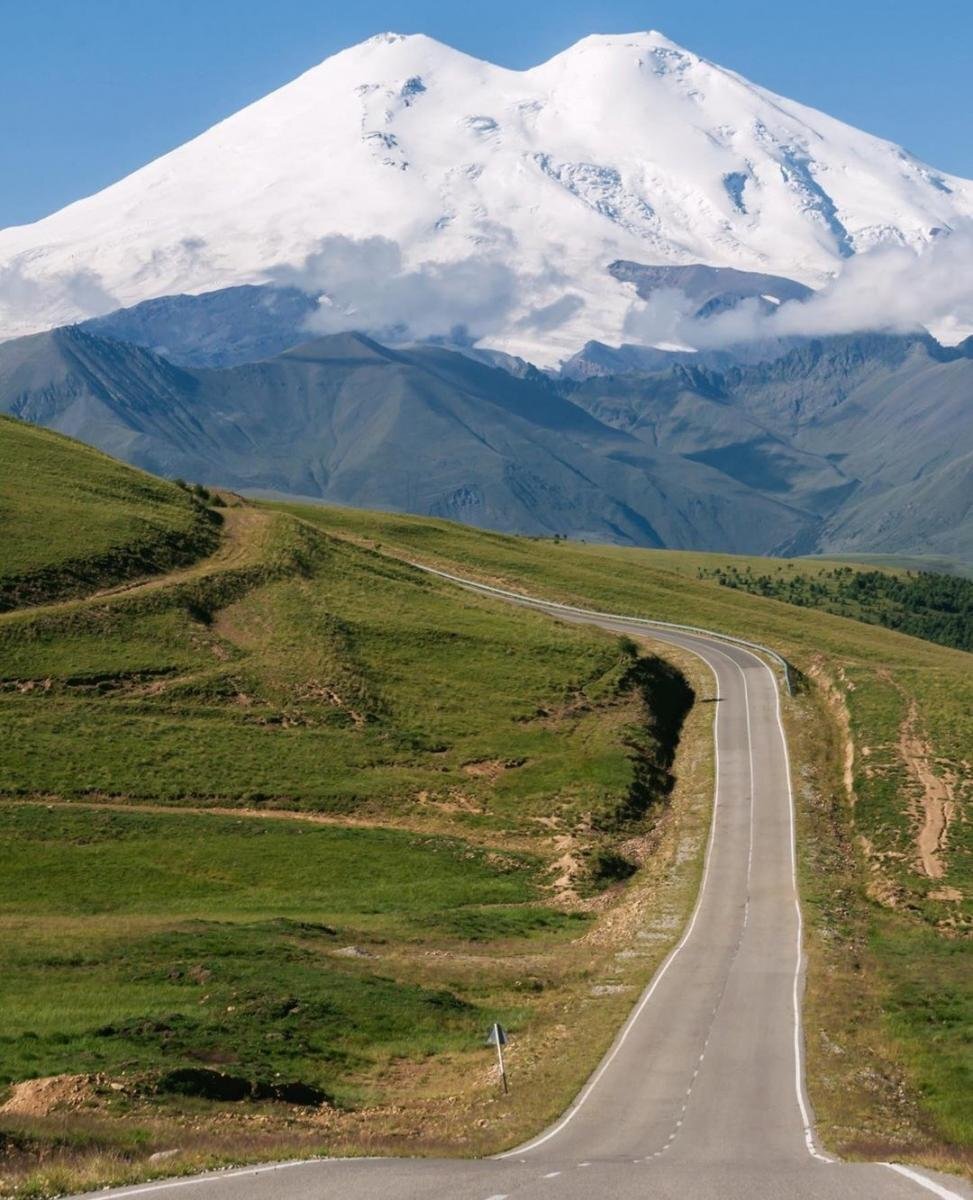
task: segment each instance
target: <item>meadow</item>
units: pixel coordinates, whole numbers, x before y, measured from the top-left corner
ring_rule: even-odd
[[[803,893],[810,914],[807,1028],[811,1094],[824,1138],[840,1153],[873,1157],[898,1153],[969,1171],[973,1133],[968,1098],[973,1090],[973,1002],[968,985],[973,905],[973,824],[968,817],[973,788],[973,658],[968,654],[853,619],[724,586],[709,575],[735,561],[724,555],[631,549],[548,539],[515,538],[436,521],[382,513],[303,507],[301,515],[361,544],[500,586],[582,606],[704,627],[771,645],[797,669],[799,694],[784,708],[797,772]],[[788,563],[742,558],[737,571],[805,572],[809,579],[828,579],[836,567],[823,559]]]
[[[784,706],[794,761],[810,966],[805,1014],[810,1089],[825,1142],[848,1156],[904,1156],[955,1169],[968,1157],[970,852],[971,657],[965,653],[707,578],[727,557],[509,537],[424,518],[288,504],[258,505],[152,480],[56,435],[3,423],[41,464],[52,454],[43,503],[13,508],[12,554],[0,558],[0,580],[58,578],[69,541],[88,557],[40,602],[18,583],[0,620],[0,851],[8,868],[0,881],[0,993],[6,1017],[0,1059],[0,1190],[37,1197],[224,1162],[322,1152],[486,1153],[516,1142],[560,1112],[576,1092],[677,933],[696,893],[711,799],[712,765],[706,670],[690,655],[567,624],[466,591],[414,569],[411,559],[552,599],[711,628],[771,644],[793,663],[799,688]],[[123,579],[111,548],[171,511],[207,536],[170,559],[167,536]],[[511,1030],[512,1094],[501,1099],[483,1033],[498,1018]],[[827,580],[834,563],[763,566]],[[123,491],[118,514],[83,499]],[[148,1155],[176,1147],[161,1169]]]
[[[31,1196],[145,1176],[150,1153],[174,1141],[181,1152],[166,1170],[293,1152],[295,1142],[329,1150],[487,1151],[524,1134],[566,1105],[617,1028],[632,995],[670,944],[695,893],[710,797],[706,743],[695,731],[693,660],[673,667],[635,644],[471,595],[299,518],[223,496],[214,552],[119,585],[92,567],[92,592],[0,613],[0,852],[9,866],[0,882],[0,999],[6,1016],[0,1042],[0,1160],[8,1191]],[[524,1083],[500,1109],[484,1030],[498,1018],[512,1031],[511,1069]],[[620,966],[615,955],[656,910],[663,923],[657,940]],[[584,1024],[584,1044],[552,1058],[542,1052],[568,1021]],[[53,489],[86,478],[83,455]],[[188,490],[159,483],[176,507]],[[684,722],[694,731],[677,766]]]
[[[32,428],[8,416],[0,416],[0,520],[3,526],[3,548],[0,563],[0,610],[72,595],[186,563],[215,549],[219,539],[219,514],[200,497],[124,465],[94,449],[46,430]]]
[[[758,595],[775,598],[800,607],[816,608],[900,631],[920,638],[967,651],[973,650],[973,581],[959,576],[925,571],[865,570],[841,564],[824,570],[822,562],[810,573],[799,559],[754,566],[749,561],[744,567],[735,562],[699,570],[699,577]]]
[[[8,867],[0,881],[0,898],[7,930],[0,968],[0,1000],[5,1014],[2,1054],[3,1081],[81,1072],[134,1077],[134,1088],[161,1095],[173,1070],[206,1067],[246,1078],[249,1084],[302,1083],[345,1105],[362,1099],[350,1082],[403,1055],[431,1055],[475,1044],[491,1014],[449,990],[396,980],[376,970],[377,955],[360,949],[394,940],[419,948],[451,937],[456,913],[496,911],[498,932],[514,937],[573,928],[571,916],[540,906],[538,861],[528,855],[498,855],[454,839],[379,829],[348,829],[305,822],[26,805],[6,807],[0,815],[0,850]]]

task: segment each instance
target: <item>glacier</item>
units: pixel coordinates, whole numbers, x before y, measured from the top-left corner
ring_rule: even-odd
[[[896,146],[754,84],[653,32],[586,38],[539,66],[518,72],[478,60],[422,35],[383,34],[343,51],[120,181],[33,224],[0,230],[0,340],[71,323],[156,298],[267,282],[299,287],[321,297],[322,332],[345,325],[387,335],[393,319],[385,302],[379,319],[370,309],[369,291],[380,292],[395,272],[402,322],[435,286],[462,288],[464,333],[480,345],[546,366],[565,360],[590,341],[619,345],[635,298],[634,285],[608,269],[618,262],[654,267],[718,267],[789,279],[816,290],[827,286],[849,261],[884,247],[918,252],[973,221],[973,183],[937,171]],[[386,267],[373,267],[376,235],[395,245]],[[481,311],[476,304],[481,267],[492,295]],[[321,275],[321,248],[341,245],[344,257],[328,256]],[[435,307],[447,314],[457,293],[446,292]],[[369,243],[369,254],[353,262],[358,243]]]

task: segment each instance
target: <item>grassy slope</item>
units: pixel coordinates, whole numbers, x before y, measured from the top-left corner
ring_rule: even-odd
[[[471,1041],[487,1016],[451,992],[388,978],[371,963],[334,957],[349,942],[395,939],[432,942],[449,930],[449,913],[478,906],[501,906],[530,930],[530,920],[569,921],[543,908],[520,912],[538,893],[536,861],[512,855],[499,870],[485,852],[460,841],[378,829],[357,830],[211,816],[58,809],[27,805],[4,810],[0,835],[5,860],[14,864],[0,882],[0,898],[10,924],[32,935],[14,940],[5,957],[3,1071],[8,1080],[69,1071],[129,1072],[205,1064],[263,1080],[300,1079],[348,1102],[359,1098],[350,1078],[378,1060],[454,1050]]]
[[[973,582],[954,575],[928,572],[900,572],[843,565],[809,571],[800,560],[771,560],[753,567],[748,560],[744,566],[730,559],[711,569],[701,568],[697,575],[760,596],[782,600],[799,607],[814,608],[878,625],[964,651],[973,652]]]
[[[941,880],[917,873],[913,848],[917,782],[896,750],[904,718],[962,804],[969,733],[969,657],[870,627],[731,591],[693,578],[703,557],[518,540],[420,519],[321,509],[229,509],[220,549],[208,560],[127,592],[0,615],[0,720],[15,733],[2,760],[3,836],[22,866],[4,896],[4,1007],[18,1017],[0,1048],[4,1077],[101,1068],[127,1081],[121,1095],[102,1090],[92,1102],[111,1122],[91,1137],[117,1147],[117,1117],[148,1129],[139,1147],[187,1141],[198,1110],[144,1092],[165,1061],[309,1081],[339,1100],[313,1145],[488,1149],[523,1134],[567,1102],[665,945],[623,967],[614,955],[635,920],[672,933],[692,896],[705,829],[707,763],[683,754],[676,791],[664,805],[678,678],[660,671],[639,675],[617,640],[462,593],[388,558],[391,549],[555,597],[725,629],[774,643],[805,671],[832,680],[831,692],[810,691],[788,713],[801,756],[806,897],[816,920],[808,1014],[815,1097],[830,1141],[848,1150],[916,1151],[969,1142],[963,1109],[963,943],[957,933],[969,892],[968,824],[951,824]],[[476,1030],[498,1016],[516,1030],[512,1065],[532,1082],[498,1107]],[[825,739],[845,703],[858,746],[852,814]],[[630,888],[587,902],[604,884],[596,869],[619,844],[646,864]],[[40,1180],[41,1191],[138,1176],[129,1152],[78,1177]],[[45,1129],[5,1116],[8,1142],[28,1164]],[[266,1138],[234,1156],[286,1152],[272,1118]],[[51,531],[24,508],[25,542]],[[633,789],[640,763],[651,765],[651,795]],[[590,1034],[563,1047],[561,1030],[580,1021]],[[706,744],[700,715],[692,713],[691,750]],[[362,1103],[388,1105],[356,1124]],[[388,893],[385,879],[421,880]]]
[[[0,564],[0,610],[84,592],[188,562],[213,550],[219,537],[213,514],[178,487],[120,463],[94,449],[56,433],[0,415],[0,521],[3,527],[3,549]]]
[[[49,1074],[100,1072],[124,1085],[120,1093],[98,1083],[89,1108],[55,1129],[25,1114],[0,1113],[0,1147],[18,1178],[59,1139],[112,1153],[25,1184],[44,1193],[139,1175],[149,1149],[201,1138],[199,1119],[216,1120],[212,1106],[155,1091],[166,1068],[218,1069],[265,1085],[298,1080],[332,1096],[338,1106],[305,1118],[313,1146],[495,1149],[562,1109],[610,1039],[634,992],[665,951],[692,899],[703,845],[709,794],[703,735],[693,732],[694,767],[670,796],[670,762],[687,693],[681,675],[610,638],[467,594],[284,514],[242,507],[228,509],[219,551],[196,565],[121,591],[0,614],[0,720],[10,735],[0,765],[0,853],[13,865],[0,882],[0,1000],[7,1018],[0,1040],[0,1083]],[[229,1124],[220,1116],[195,1162],[291,1152],[295,1126],[270,1111],[260,1143],[226,1150]],[[511,1069],[530,1080],[498,1108],[481,1030],[496,1018],[515,1031]],[[615,952],[634,936],[633,916],[660,925],[649,950],[619,964]],[[630,889],[610,884],[625,856],[647,863]],[[585,1024],[586,1039],[550,1055],[567,1022]],[[137,1148],[122,1149],[123,1130],[143,1129]],[[34,522],[20,536],[41,539],[46,528]]]
[[[514,588],[610,610],[700,625],[772,644],[807,675],[810,687],[789,712],[792,735],[800,746],[805,896],[815,920],[808,1010],[812,1089],[830,1143],[847,1152],[944,1155],[953,1162],[969,1153],[973,1135],[967,1100],[973,1086],[968,1035],[973,1012],[968,986],[973,868],[973,825],[968,816],[972,785],[969,758],[973,735],[973,658],[963,653],[843,618],[728,589],[695,577],[700,569],[727,558],[512,538],[439,522],[386,514],[304,509],[307,518],[362,542]],[[916,843],[929,776],[947,798],[944,846],[923,870]],[[847,727],[855,750],[845,779],[843,765],[848,748],[834,731]],[[904,741],[921,750],[918,756],[904,753]]]
[[[109,603],[80,603],[0,617],[0,677],[8,680],[5,720],[16,735],[0,769],[0,788],[8,795],[54,794],[64,797],[101,793],[148,801],[257,803],[363,815],[411,810],[423,789],[430,805],[458,807],[454,822],[521,831],[532,816],[549,814],[552,794],[565,809],[598,807],[603,795],[625,795],[632,769],[605,714],[580,711],[569,722],[581,736],[567,740],[562,724],[543,715],[567,707],[588,688],[611,695],[629,664],[613,640],[562,628],[534,615],[510,613],[350,545],[310,537],[287,517],[273,517],[264,533],[281,560],[311,558],[298,573],[261,580],[259,566],[214,574],[178,587],[121,595]],[[493,779],[464,770],[465,765],[495,755],[512,764]]]

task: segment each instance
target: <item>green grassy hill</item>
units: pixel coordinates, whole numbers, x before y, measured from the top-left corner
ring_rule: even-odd
[[[847,1154],[922,1156],[969,1167],[973,1132],[967,1099],[973,1089],[973,1059],[968,1038],[973,1012],[968,985],[973,907],[973,771],[973,657],[969,654],[829,613],[726,587],[704,575],[718,565],[790,573],[790,564],[750,558],[624,548],[503,536],[439,521],[351,510],[302,508],[301,515],[362,544],[512,589],[606,610],[701,626],[768,644],[787,657],[804,677],[800,693],[786,708],[798,792],[804,899],[812,919],[807,1028],[811,1091],[822,1130],[831,1145]],[[811,578],[827,578],[834,564],[803,559],[797,567]]]
[[[147,1154],[198,1127],[197,1152],[172,1166],[336,1147],[488,1149],[554,1115],[567,1103],[623,1018],[631,996],[671,941],[696,887],[709,804],[708,759],[681,670],[602,632],[573,628],[466,593],[289,513],[238,505],[224,509],[219,544],[210,556],[124,588],[0,613],[0,719],[6,735],[0,773],[0,913],[0,1081],[1,1161],[28,1191],[57,1192],[145,1173]],[[499,1018],[515,1033],[512,1067],[529,1079],[499,1115],[482,1030]],[[81,1075],[84,1112],[47,1118],[25,1079]],[[58,559],[67,524],[85,519],[82,503],[71,518],[23,522],[38,571]],[[635,903],[664,922],[652,956],[617,965]],[[586,1027],[584,1046],[551,1057],[544,1052],[570,1013]],[[278,1090],[326,1101],[297,1126]],[[693,759],[673,774],[677,741],[688,718]],[[255,1103],[267,1125],[260,1140],[239,1148]],[[244,1112],[217,1097],[228,1090],[247,1094]],[[633,891],[621,882],[645,862]],[[52,1123],[69,1120],[67,1141]]]
[[[804,686],[785,706],[794,759],[811,964],[806,1018],[812,1094],[826,1141],[844,1153],[903,1155],[956,1166],[972,1141],[963,1099],[968,1092],[969,775],[971,656],[698,577],[703,557],[514,538],[411,517],[302,506],[228,506],[211,552],[187,564],[158,560],[152,577],[96,595],[47,594],[0,615],[0,856],[0,1007],[0,1189],[38,1196],[145,1177],[153,1150],[181,1147],[165,1169],[320,1151],[486,1152],[518,1140],[563,1109],[614,1034],[634,996],[676,937],[697,886],[713,788],[709,706],[691,703],[711,682],[690,655],[641,647],[457,589],[402,562],[407,557],[556,599],[720,629],[773,644],[799,668]],[[16,536],[0,548],[0,577],[56,578],[81,528],[89,564],[149,519],[124,488],[117,506],[96,486],[72,499],[62,480],[88,477],[91,462],[211,530],[203,504],[67,440],[3,422],[0,434],[32,442],[39,502],[19,505]],[[499,1101],[482,1031],[497,1018],[511,1029],[512,1095]],[[0,459],[3,496],[16,485],[13,449]]]
[[[0,415],[0,523],[4,532],[0,561],[0,610],[76,595],[183,564],[212,551],[218,541],[217,516],[188,491],[123,464],[86,445],[44,429]]]

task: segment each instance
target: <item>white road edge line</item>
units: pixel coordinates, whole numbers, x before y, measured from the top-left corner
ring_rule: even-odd
[[[703,875],[692,916],[679,942],[669,953],[626,1022],[614,1045],[594,1075],[588,1082],[572,1106],[559,1122],[543,1135],[525,1144],[493,1157],[500,1160],[534,1150],[561,1132],[578,1113],[623,1046],[630,1032],[673,962],[691,936],[704,900],[709,875],[716,830],[720,788],[718,723],[720,712],[719,705],[714,705],[713,733],[714,751],[714,798]],[[702,658],[713,674],[715,689],[719,692],[719,678],[712,663]]]
[[[805,1145],[810,1155],[820,1161],[833,1164],[834,1159],[820,1152],[815,1144],[809,1109],[804,1092],[800,987],[803,968],[803,919],[797,883],[795,811],[788,744],[782,721],[780,691],[775,674],[766,662],[748,650],[749,654],[769,673],[775,699],[776,718],[783,754],[788,795],[789,839],[793,897],[797,919],[797,954],[793,983],[795,1082],[796,1097],[802,1122]],[[750,694],[745,672],[737,659],[731,659],[742,677],[744,690],[748,744],[750,755],[751,803],[751,832],[750,855],[752,861],[753,848],[755,775],[753,765],[753,745],[751,733]],[[748,860],[748,893],[751,864]]]
[[[495,594],[531,605],[540,606],[620,621],[648,625],[663,629],[721,640],[735,646],[757,651],[774,659],[783,669],[786,677],[789,671],[789,666],[786,660],[770,647],[741,638],[704,628],[643,617],[609,613],[544,599],[478,582],[408,559],[400,559],[403,563],[416,569],[473,589]]]
[[[906,1177],[920,1186],[944,1200],[965,1200],[959,1194],[928,1178],[915,1170],[900,1164],[889,1162],[882,1162],[881,1165]]]
[[[108,1188],[91,1193],[83,1193],[96,1197],[102,1195],[111,1196],[113,1200],[120,1200],[124,1197],[139,1195],[181,1187],[229,1180],[247,1176],[257,1175],[296,1167],[329,1164],[352,1163],[377,1161],[373,1156],[364,1157],[318,1158],[292,1160],[252,1167],[244,1167],[213,1173],[161,1180],[150,1184],[117,1190]]]
[[[795,1090],[804,1130],[805,1144],[810,1155],[821,1162],[834,1163],[834,1159],[824,1154],[816,1147],[809,1107],[805,1096],[803,1046],[801,1011],[801,984],[804,967],[803,938],[803,916],[800,901],[797,876],[795,806],[792,781],[792,774],[788,743],[782,720],[780,691],[776,676],[767,662],[755,655],[770,677],[774,692],[776,708],[776,719],[783,752],[788,798],[788,806],[790,833],[790,852],[793,898],[797,920],[796,953],[792,998],[794,1019]]]
[[[724,656],[735,666],[741,678],[744,693],[746,729],[748,749],[749,795],[749,832],[746,883],[746,898],[744,930],[748,925],[752,875],[755,829],[755,806],[756,774],[754,766],[754,754],[750,708],[750,694],[745,672],[739,663],[729,655]]]

